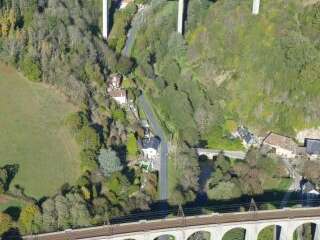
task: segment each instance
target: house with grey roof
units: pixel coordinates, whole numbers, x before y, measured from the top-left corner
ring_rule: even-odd
[[[242,141],[243,145],[247,148],[249,148],[251,146],[255,146],[259,144],[259,142],[257,138],[254,134],[249,131],[249,129],[243,126],[239,126],[237,130],[237,134],[240,138]]]

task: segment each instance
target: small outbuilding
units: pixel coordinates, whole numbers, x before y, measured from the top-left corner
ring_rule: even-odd
[[[312,160],[313,159],[318,158],[320,155],[320,139],[305,139],[305,142],[306,152]]]
[[[314,184],[309,181],[305,179],[303,181],[302,179],[301,188],[302,194],[308,197],[308,199],[318,197],[319,193],[320,194],[318,190],[316,188],[315,184]]]

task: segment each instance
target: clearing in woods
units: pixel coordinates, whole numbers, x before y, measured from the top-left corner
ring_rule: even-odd
[[[80,174],[80,169],[79,154],[80,150],[75,141],[64,126],[63,121],[66,116],[72,112],[76,111],[76,107],[69,103],[56,91],[40,83],[33,83],[25,79],[13,68],[0,62],[0,167],[9,164],[18,164],[19,168],[18,172],[10,186],[11,188],[16,184],[24,188],[26,194],[37,198],[54,194],[57,189],[65,183],[73,183]]]

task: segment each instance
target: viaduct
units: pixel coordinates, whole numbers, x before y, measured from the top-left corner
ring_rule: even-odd
[[[176,240],[187,240],[194,234],[201,232],[205,232],[210,234],[210,240],[222,240],[224,235],[232,229],[241,228],[245,230],[245,240],[257,240],[259,233],[268,226],[276,226],[279,231],[278,240],[294,240],[294,231],[304,224],[311,223],[314,227],[313,236],[313,240],[320,240],[320,207],[306,208],[286,209],[263,211],[242,212],[232,213],[214,213],[207,215],[194,216],[190,217],[170,218],[158,220],[146,221],[142,221],[131,223],[116,224],[84,229],[72,230],[34,236],[27,236],[23,238],[29,240],[33,239],[44,240],[63,240],[67,239],[96,240],[149,240],[162,239],[166,236],[170,236]]]
[[[185,8],[185,1],[187,0],[178,0],[178,12],[177,31],[178,33],[183,34],[184,28],[184,22],[185,12],[184,14]],[[108,0],[103,0],[103,25],[102,34],[104,39],[107,39],[108,37],[109,30],[108,23],[109,25],[108,17],[109,19],[108,8]],[[252,10],[252,14],[254,15],[258,15],[259,13],[260,4],[260,0],[253,0]]]

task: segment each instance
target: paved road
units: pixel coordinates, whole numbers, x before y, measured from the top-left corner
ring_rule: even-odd
[[[151,106],[145,97],[143,93],[138,99],[140,107],[142,107],[145,113],[151,127],[155,135],[156,135],[161,138],[160,151],[160,161],[159,182],[159,199],[162,200],[167,200],[168,198],[168,172],[167,168],[168,168],[167,164],[168,160],[168,145],[165,134],[155,115],[152,110]]]
[[[120,224],[98,227],[60,232],[43,235],[38,235],[36,239],[41,240],[54,240],[77,239],[81,239],[106,236],[110,236],[120,234],[127,234],[139,232],[145,232],[149,231],[192,226],[200,226],[214,224],[236,223],[243,222],[255,222],[261,220],[271,220],[294,219],[312,217],[320,217],[320,208],[306,208],[302,209],[287,209],[267,211],[230,213],[219,214],[182,218],[175,218],[133,223],[129,224]],[[31,240],[35,238],[26,236],[24,239]]]
[[[167,171],[168,151],[168,146],[164,131],[163,131],[152,110],[152,108],[143,94],[138,98],[138,100],[146,115],[150,125],[154,133],[161,139],[160,150],[160,160],[159,183],[159,200],[168,200],[168,175]],[[159,4],[159,0],[153,0],[150,5],[147,5],[142,8],[138,10],[138,12],[134,17],[132,21],[130,30],[128,31],[126,43],[124,48],[122,54],[130,58],[132,48],[134,44],[135,38],[137,33],[144,22],[149,11],[158,4]]]
[[[122,51],[122,55],[129,57],[131,56],[131,51],[134,44],[135,38],[142,25],[145,23],[150,13],[151,14],[152,13],[152,9],[156,8],[158,5],[162,3],[162,1],[156,0],[150,0],[152,1],[148,4],[139,9],[137,13],[133,18],[131,24],[131,26],[128,32],[127,37],[126,43],[124,48]]]
[[[127,37],[126,43],[124,48],[122,51],[122,55],[129,57],[131,56],[131,51],[134,44],[135,38],[137,33],[144,22],[146,17],[146,13],[150,7],[151,6],[147,5],[140,9],[138,11],[136,14],[133,18],[131,23],[131,27],[128,32]]]

